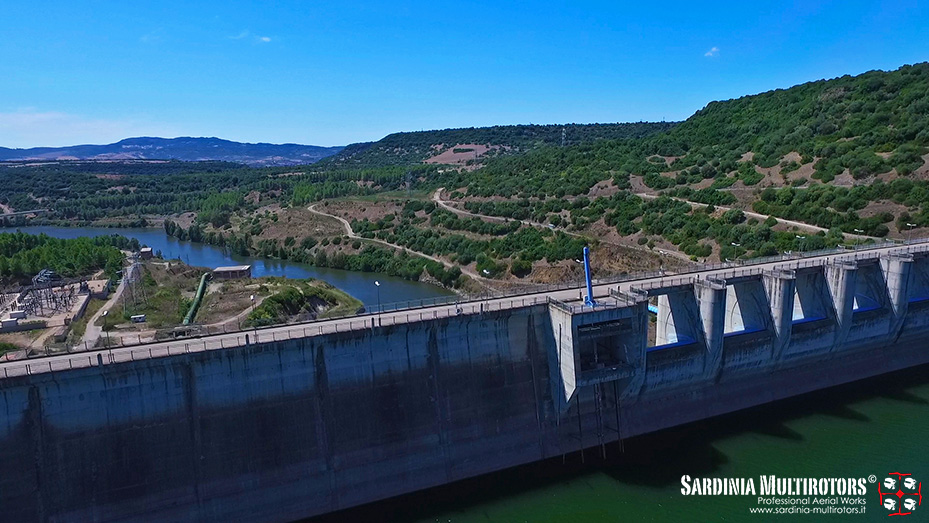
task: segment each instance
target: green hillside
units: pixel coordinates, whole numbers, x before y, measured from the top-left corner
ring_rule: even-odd
[[[495,153],[515,154],[544,146],[561,145],[563,129],[566,145],[573,145],[601,140],[620,140],[646,137],[672,128],[676,123],[639,123],[542,125],[517,125],[407,132],[391,134],[376,142],[349,145],[340,153],[321,162],[320,166],[338,167],[355,166],[375,167],[393,165],[403,165],[419,163],[441,151],[446,150],[459,144],[474,144],[506,146]]]
[[[543,147],[520,155],[492,159],[479,171],[459,174],[445,186],[458,192],[470,210],[484,214],[526,218],[596,235],[592,227],[602,224],[640,244],[668,240],[681,251],[700,259],[711,255],[721,259],[834,246],[842,241],[842,232],[881,236],[915,226],[929,226],[929,187],[926,162],[929,143],[929,64],[923,63],[888,72],[875,71],[857,76],[812,82],[787,89],[713,103],[666,132],[635,140],[595,142],[566,147]],[[748,219],[738,210],[723,215],[664,198],[649,201],[634,194],[641,191],[667,195],[702,203],[729,206],[808,223],[830,230],[804,236],[776,226],[777,220]],[[609,179],[620,191],[610,196],[587,197],[593,187]],[[501,196],[509,198],[508,202],[482,200]],[[843,174],[842,185],[831,182]]]
[[[660,250],[701,261],[754,257],[858,243],[850,234],[875,237],[926,234],[929,221],[929,66],[925,62],[889,72],[878,71],[809,83],[732,100],[712,102],[682,123],[522,126],[503,126],[393,134],[371,144],[353,144],[334,156],[310,166],[253,169],[223,164],[194,165],[195,172],[175,166],[87,166],[68,163],[0,166],[0,204],[7,210],[48,208],[40,218],[3,218],[14,225],[27,220],[55,222],[94,221],[126,225],[165,220],[166,230],[179,237],[229,246],[236,252],[282,257],[338,268],[375,267],[371,259],[385,265],[393,254],[353,241],[349,250],[339,237],[307,237],[306,207],[321,201],[338,208],[362,237],[387,241],[488,275],[525,278],[547,263],[569,265],[586,243]],[[483,215],[530,220],[550,227],[458,217],[425,201],[441,186],[460,209]],[[287,232],[272,233],[278,212],[295,222]],[[423,273],[423,258],[396,272],[414,278]],[[434,278],[451,280],[439,264],[427,270]],[[178,214],[196,212],[194,221],[176,220]],[[435,164],[438,153],[456,161]],[[783,223],[784,218],[810,225],[802,227]]]
[[[791,151],[809,159],[816,158],[816,177],[827,182],[847,168],[856,179],[895,170],[904,176],[922,165],[922,149],[929,145],[929,63],[920,63],[891,72],[873,71],[860,75],[807,83],[783,90],[777,90],[723,102],[713,102],[654,142],[656,153],[689,156],[678,166],[697,165],[712,159],[733,160],[750,151],[754,152],[754,162],[761,167],[772,167]],[[876,153],[891,153],[886,159]]]
[[[929,144],[929,63],[923,63],[888,72],[873,71],[859,76],[819,81],[733,100],[712,103],[669,131],[639,140],[590,143],[566,148],[544,148],[519,156],[490,161],[472,183],[482,195],[509,193],[507,186],[529,187],[534,196],[556,195],[562,187],[567,194],[576,194],[613,174],[646,176],[646,184],[656,189],[698,183],[702,179],[715,177],[723,188],[742,178],[747,186],[758,176],[751,164],[764,168],[779,166],[784,170],[813,162],[813,178],[828,182],[846,169],[857,179],[897,170],[896,174],[909,175],[924,165],[923,157]],[[799,153],[800,159],[796,166],[781,162],[791,152]],[[747,152],[754,153],[751,163],[740,161]],[[661,180],[655,175],[674,172],[676,176]],[[657,156],[677,158],[670,165]],[[565,187],[557,178],[567,178],[571,187]],[[518,177],[518,181],[506,180],[507,175]]]

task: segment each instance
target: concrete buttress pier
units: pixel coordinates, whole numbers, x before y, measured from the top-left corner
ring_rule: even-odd
[[[277,340],[265,334],[219,349],[164,354],[129,361],[112,358],[113,352],[74,355],[84,366],[60,365],[54,370],[9,374],[13,362],[0,364],[0,476],[0,521],[292,521],[536,461],[803,393],[929,362],[929,257],[925,249],[901,247],[595,286],[595,307],[576,301],[577,289],[526,300],[472,302],[423,310],[375,328],[367,318],[337,332],[314,328]]]
[[[791,270],[778,270],[765,273],[765,288],[767,297],[770,304],[775,338],[772,348],[773,349],[771,357],[772,363],[781,361],[784,351],[790,340],[793,322],[794,300],[796,292],[796,273]]]

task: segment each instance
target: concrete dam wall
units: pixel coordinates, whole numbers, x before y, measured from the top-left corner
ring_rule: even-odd
[[[0,378],[0,521],[248,521],[290,521],[539,460],[818,389],[929,362],[929,258],[906,253],[774,268],[764,268],[615,286],[599,296],[596,308],[557,301],[490,312],[472,308],[456,316],[207,351]],[[649,317],[648,304],[657,304],[658,315]]]

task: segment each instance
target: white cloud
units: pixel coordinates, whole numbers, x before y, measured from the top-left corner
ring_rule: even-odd
[[[719,48],[715,46],[708,51],[703,55],[706,57],[712,57],[717,56],[719,52]]]
[[[242,31],[238,34],[234,36],[228,36],[227,38],[231,40],[239,40],[248,39],[254,43],[268,43],[272,41],[272,38],[268,36],[252,35],[251,31],[246,29]]]
[[[39,111],[33,108],[24,108],[13,112],[0,112],[0,147],[21,148],[48,146],[65,146],[91,143],[95,144],[115,142],[125,138],[137,136],[173,136],[177,135],[170,127],[157,123],[127,119],[114,120],[94,118],[53,111]]]

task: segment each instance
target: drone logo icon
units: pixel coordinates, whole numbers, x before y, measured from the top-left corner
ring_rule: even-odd
[[[922,504],[921,483],[907,473],[892,472],[888,474],[878,486],[878,492],[880,496],[882,506],[890,512],[887,516],[903,516],[912,514]]]

